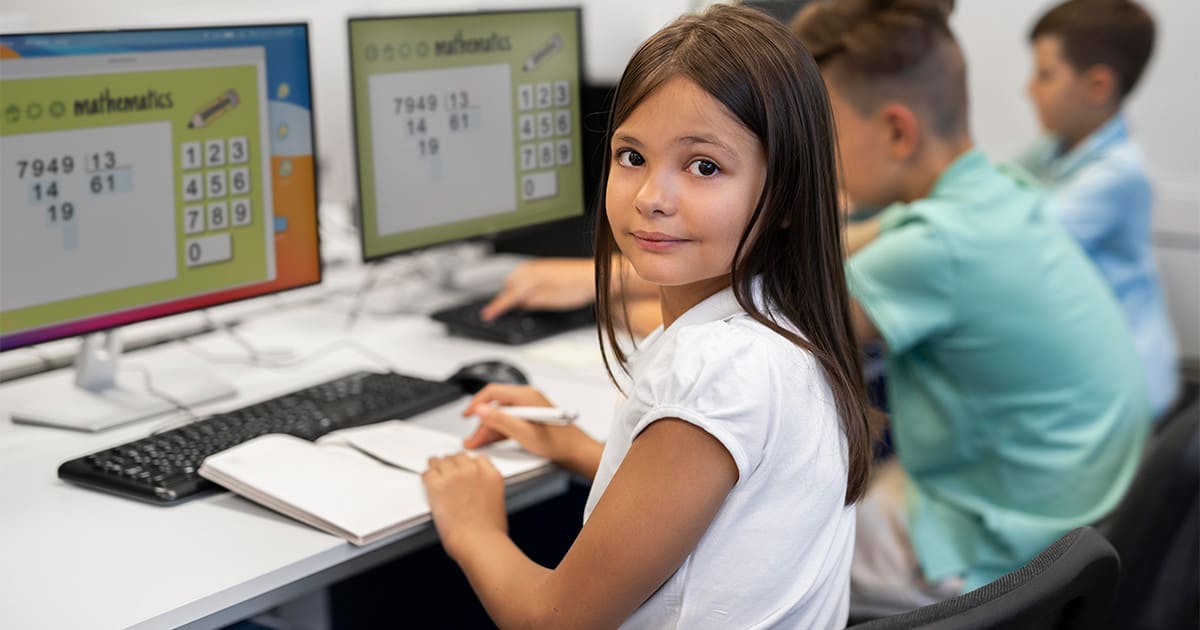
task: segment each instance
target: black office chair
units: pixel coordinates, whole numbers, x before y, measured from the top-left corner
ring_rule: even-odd
[[[1116,548],[1122,560],[1123,569],[1108,627],[1126,630],[1198,627],[1200,616],[1200,572],[1196,560],[1200,552],[1200,434],[1200,403],[1194,395],[1185,396],[1183,404],[1161,419],[1149,439],[1140,468],[1121,503],[1096,527]]]
[[[904,630],[908,629],[951,630],[1006,629],[1019,630],[1058,629],[1067,630],[1092,630],[1103,625],[1120,572],[1120,561],[1111,544],[1092,528],[1082,527],[1069,532],[1051,545],[1023,567],[973,591],[902,614],[873,620],[854,626],[847,630]]]

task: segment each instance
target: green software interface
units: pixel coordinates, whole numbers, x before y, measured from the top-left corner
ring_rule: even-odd
[[[349,24],[356,141],[364,259],[369,259],[446,242],[480,236],[582,214],[584,206],[580,124],[580,17],[578,9],[548,10],[356,19]]]
[[[168,303],[276,279],[267,129],[266,60],[263,48],[248,45],[181,50],[9,58],[0,62],[0,133],[3,269],[0,273],[0,333],[6,334]]]

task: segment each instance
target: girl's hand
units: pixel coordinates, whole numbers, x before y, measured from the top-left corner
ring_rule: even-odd
[[[421,475],[436,528],[443,545],[453,558],[463,539],[473,534],[490,531],[507,534],[503,477],[486,456],[459,453],[451,456],[429,458],[427,471]]]
[[[504,413],[498,409],[497,405],[547,407],[553,407],[552,403],[538,390],[529,386],[515,385],[489,384],[475,394],[467,408],[463,413],[464,417],[474,415],[479,417],[481,424],[474,433],[464,440],[464,448],[473,449],[511,437],[531,453],[552,459],[562,452],[563,431],[572,427],[544,425],[523,420]]]

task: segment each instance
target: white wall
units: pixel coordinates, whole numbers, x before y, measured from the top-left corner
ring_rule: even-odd
[[[1134,138],[1142,147],[1155,188],[1154,227],[1155,248],[1173,320],[1185,357],[1200,358],[1200,249],[1200,68],[1196,65],[1200,58],[1200,3],[1195,0],[1142,0],[1157,20],[1156,49],[1147,71],[1128,102],[1128,116]],[[968,61],[972,124],[976,141],[995,159],[1013,157],[1038,131],[1037,119],[1023,91],[1033,59],[1026,38],[1035,20],[1058,0],[959,0],[952,23],[964,47]]]
[[[348,65],[345,18],[356,15],[562,5],[564,0],[345,0],[212,0],[202,3],[161,0],[6,0],[0,11],[0,30],[5,32],[291,20],[308,21],[312,26],[317,139],[323,165],[322,197],[343,202],[353,198],[354,184],[350,145]],[[1130,101],[1129,112],[1134,135],[1142,146],[1156,187],[1155,242],[1174,322],[1187,357],[1200,357],[1200,285],[1195,281],[1200,265],[1200,76],[1196,63],[1200,58],[1200,3],[1196,0],[1144,0],[1158,21],[1159,38],[1152,64]],[[966,50],[970,71],[971,112],[976,140],[994,158],[1010,157],[1037,133],[1036,118],[1023,92],[1032,57],[1025,37],[1035,18],[1055,0],[959,0],[953,22]],[[589,81],[614,83],[637,43],[682,11],[707,4],[712,0],[578,0],[584,11],[585,67]]]

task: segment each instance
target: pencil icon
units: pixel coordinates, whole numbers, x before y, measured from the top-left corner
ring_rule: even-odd
[[[188,129],[195,129],[204,127],[210,124],[217,118],[229,110],[238,105],[239,101],[238,93],[234,89],[230,89],[219,97],[196,112],[188,123]]]
[[[533,53],[523,64],[523,71],[528,72],[535,69],[551,54],[559,50],[563,47],[563,41],[559,34],[556,33],[540,48]]]

